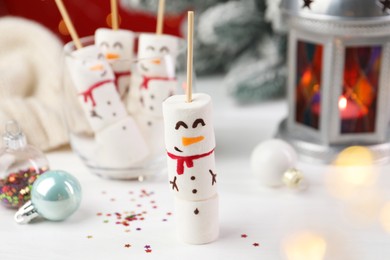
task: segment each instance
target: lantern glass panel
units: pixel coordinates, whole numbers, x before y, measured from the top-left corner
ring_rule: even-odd
[[[296,122],[315,129],[319,129],[320,116],[321,112],[321,87],[323,50],[323,46],[319,44],[299,40],[297,43],[296,75],[295,88],[296,95],[295,96],[295,118]]]
[[[377,107],[380,70],[381,66],[382,46],[354,46],[345,48],[345,54],[344,77],[342,91],[338,104],[340,113],[341,125],[341,134],[366,133],[371,133],[375,131],[376,120],[377,116]]]

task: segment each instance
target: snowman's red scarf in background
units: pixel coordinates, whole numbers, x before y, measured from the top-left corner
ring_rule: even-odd
[[[143,76],[143,81],[140,86],[140,89],[144,89],[143,88],[147,90],[148,88],[149,81],[154,80],[171,81],[176,81],[176,78],[175,77],[171,78],[167,77],[151,77]]]
[[[186,164],[188,168],[192,168],[194,164],[193,161],[207,156],[213,153],[214,151],[214,149],[213,148],[210,152],[198,155],[188,156],[180,156],[172,154],[168,152],[167,151],[168,156],[172,159],[177,160],[177,173],[178,175],[182,175],[184,172],[184,163]]]
[[[122,72],[114,72],[115,78],[115,82],[114,82],[117,90],[119,93],[119,86],[118,81],[119,83],[119,78],[123,76],[131,76],[131,71],[126,71]]]
[[[88,89],[78,95],[82,95],[84,98],[84,102],[87,103],[89,99],[91,100],[93,107],[97,106],[93,95],[93,91],[98,88],[108,83],[114,83],[114,80],[110,79],[108,79],[96,83],[88,88]]]

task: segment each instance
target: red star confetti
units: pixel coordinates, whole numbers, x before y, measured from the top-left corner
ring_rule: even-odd
[[[252,245],[255,247],[259,247],[261,245],[258,243],[253,243]]]
[[[124,247],[126,248],[130,248],[131,246],[131,244],[125,244]]]
[[[247,238],[247,235],[245,234],[241,234],[241,238]]]

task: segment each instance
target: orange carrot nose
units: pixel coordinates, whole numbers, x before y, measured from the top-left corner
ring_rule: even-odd
[[[95,65],[90,67],[89,70],[94,71],[100,71],[104,69],[103,65],[101,64],[97,64]]]
[[[119,54],[113,53],[106,53],[106,59],[110,60],[117,59],[120,57]]]
[[[182,144],[185,146],[187,146],[200,142],[205,139],[204,136],[199,136],[197,137],[189,137],[191,138],[186,137],[182,137]]]
[[[162,62],[161,61],[160,59],[155,59],[151,61],[153,63],[157,65],[158,65]]]

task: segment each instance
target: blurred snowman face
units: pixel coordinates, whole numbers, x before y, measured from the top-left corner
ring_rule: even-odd
[[[189,156],[203,154],[212,151],[215,147],[215,139],[211,111],[211,100],[208,96],[200,94],[195,94],[193,102],[189,103],[184,102],[184,96],[180,95],[173,96],[167,99],[163,106],[165,127],[165,137],[166,147],[169,152],[182,156]]]
[[[109,62],[120,59],[132,59],[133,55],[134,41],[134,33],[128,30],[114,30],[105,28],[101,28],[96,30],[95,35],[95,44],[101,51],[105,56],[105,57]]]
[[[178,40],[176,37],[168,35],[145,34],[141,34],[139,38],[138,59],[139,59],[138,66],[139,72],[143,75],[150,77],[165,77],[174,78],[175,76],[176,57],[178,53]]]
[[[105,59],[103,54],[100,52],[96,46],[91,45],[75,51],[72,53],[71,57],[67,57],[67,63],[69,71],[75,86],[78,90],[82,91],[99,82],[106,80],[114,80],[114,75],[110,66]]]

